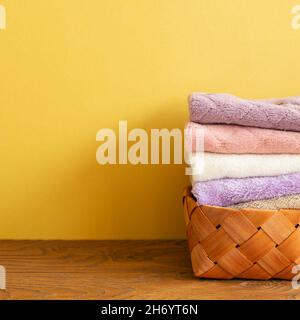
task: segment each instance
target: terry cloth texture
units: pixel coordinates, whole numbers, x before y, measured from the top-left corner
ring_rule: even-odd
[[[269,199],[291,195],[300,194],[300,173],[294,173],[294,174],[271,177],[259,177],[240,179],[222,179],[196,183],[192,188],[192,192],[200,205],[222,206],[227,207],[242,203],[253,201]]]
[[[300,209],[300,194],[295,194],[297,195],[292,195],[281,197],[279,197],[271,199],[254,201],[243,203],[232,206],[232,208],[239,209],[256,209],[269,210],[290,209]]]
[[[300,131],[300,97],[294,97],[283,99],[257,100],[248,100],[239,98],[229,94],[214,94],[192,93],[189,98],[190,121],[205,124],[234,124],[238,125],[273,129],[295,131]]]
[[[273,176],[300,172],[300,155],[286,154],[272,155],[274,154],[229,154],[203,153],[190,153],[187,157],[191,167],[193,182],[219,179],[226,178],[243,178],[250,177]]]
[[[201,151],[197,149],[197,134],[202,135],[198,141],[204,142],[204,151],[213,153],[234,154],[300,154],[300,132],[282,131],[278,130],[266,129],[251,127],[246,127],[235,125],[212,125],[203,125],[191,122],[189,122],[186,127],[188,133],[186,137],[188,145],[192,146],[192,152]],[[199,143],[199,148],[203,147],[202,143]]]

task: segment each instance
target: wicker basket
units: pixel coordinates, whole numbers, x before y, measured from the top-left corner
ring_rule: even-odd
[[[226,279],[238,278],[245,279],[292,279],[295,275],[292,271],[294,266],[300,264],[300,210],[264,210],[246,209],[238,210],[234,209],[199,205],[192,195],[188,187],[183,194],[184,214],[186,225],[189,248],[191,253],[192,266],[195,276],[201,278]]]

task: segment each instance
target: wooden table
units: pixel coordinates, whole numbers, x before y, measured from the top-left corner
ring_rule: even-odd
[[[187,246],[185,241],[0,241],[0,264],[6,268],[7,276],[7,291],[0,291],[0,299],[300,299],[300,291],[292,289],[290,281],[232,281],[200,280],[194,278],[192,274]]]

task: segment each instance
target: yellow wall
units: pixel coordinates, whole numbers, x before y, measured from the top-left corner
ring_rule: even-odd
[[[184,231],[181,204],[181,191],[187,180],[184,176],[184,168],[180,166],[98,166],[95,160],[97,145],[95,137],[98,130],[104,127],[116,128],[119,120],[128,120],[130,128],[182,127],[187,117],[186,97],[191,91],[228,92],[247,97],[283,96],[300,94],[300,32],[291,28],[291,9],[298,1],[280,0],[34,0],[0,0],[7,10],[7,30],[0,33],[0,238],[57,238],[72,239],[184,238]]]

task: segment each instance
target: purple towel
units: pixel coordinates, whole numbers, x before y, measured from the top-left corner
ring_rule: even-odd
[[[259,177],[239,179],[222,179],[196,183],[193,187],[192,192],[199,204],[203,205],[220,206],[224,206],[224,207],[251,201],[268,199],[296,194],[300,194],[300,173],[294,173],[292,174],[268,177]]]
[[[203,124],[232,124],[255,127],[294,131],[300,131],[300,97],[294,97],[283,99],[257,100],[246,100],[227,94],[209,94],[195,93],[189,96],[190,121],[191,121]]]

